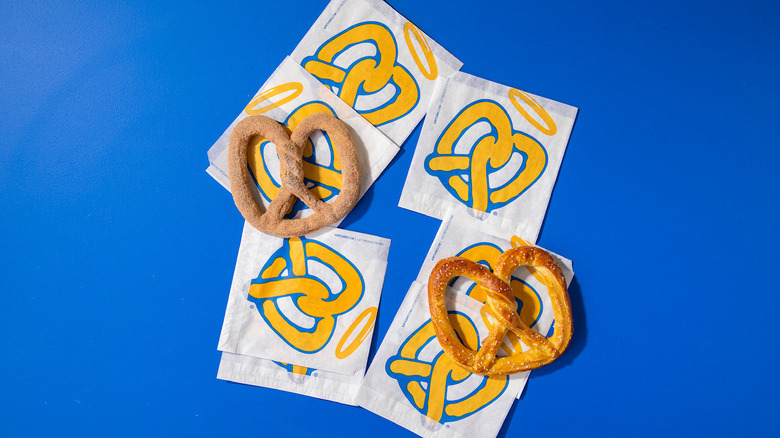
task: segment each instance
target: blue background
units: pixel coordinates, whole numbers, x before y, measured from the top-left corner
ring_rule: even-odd
[[[216,380],[217,344],[243,222],[228,193],[207,174],[207,150],[280,62],[289,54],[324,8],[325,1],[158,4],[154,2],[5,2],[0,7],[0,292],[0,392],[0,436],[350,436],[410,436],[409,432],[365,410],[292,394]],[[570,291],[576,324],[572,346],[560,360],[533,373],[523,398],[511,410],[500,436],[675,435],[774,435],[778,429],[777,324],[778,295],[772,278],[778,263],[778,109],[780,65],[779,15],[777,2],[738,1],[584,2],[499,2],[391,0],[390,4],[465,63],[463,71],[579,107],[580,111],[538,243],[575,261],[576,281]],[[420,130],[419,125],[400,153],[344,223],[346,228],[393,239],[372,352],[382,339],[438,228],[439,221],[396,207]]]

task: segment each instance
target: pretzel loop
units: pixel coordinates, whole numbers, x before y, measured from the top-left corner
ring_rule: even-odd
[[[537,368],[554,360],[565,350],[571,337],[571,314],[565,279],[559,266],[547,252],[536,247],[518,246],[503,253],[498,260],[495,274],[482,265],[464,258],[452,257],[439,261],[432,271],[428,285],[429,308],[435,332],[445,354],[462,367],[473,373],[485,375],[508,374]],[[478,351],[471,350],[463,345],[450,324],[445,299],[447,285],[457,276],[466,276],[474,281],[486,291],[488,311],[494,321],[489,328],[489,333]],[[510,287],[511,275],[519,266],[527,266],[547,286],[551,299],[556,324],[553,336],[549,339],[533,330],[522,322],[517,312],[517,305]],[[495,357],[508,331],[514,332],[529,348],[525,351],[516,353],[508,357]]]
[[[333,223],[344,217],[353,208],[359,197],[361,174],[358,157],[352,137],[345,124],[330,114],[316,113],[301,120],[290,135],[273,119],[260,115],[249,116],[236,125],[230,137],[228,167],[231,190],[236,206],[248,222],[260,231],[282,237],[297,237],[311,232]],[[308,137],[316,130],[325,131],[329,136],[341,163],[342,186],[333,203],[325,203],[308,190],[304,181],[303,161],[302,156]],[[280,164],[281,186],[276,196],[268,205],[264,214],[252,196],[252,185],[247,164],[247,146],[254,135],[261,135],[275,145]],[[298,198],[315,212],[310,216],[299,219],[283,219],[295,203]]]
[[[572,335],[572,320],[571,307],[565,279],[560,267],[550,254],[540,248],[531,246],[517,246],[502,254],[497,261],[495,273],[499,278],[506,282],[510,281],[512,273],[520,266],[526,266],[534,276],[547,286],[549,296],[551,300],[555,323],[555,330],[551,338],[544,340],[560,355],[567,347]]]

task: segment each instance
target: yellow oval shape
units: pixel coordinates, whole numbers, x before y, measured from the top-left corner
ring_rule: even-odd
[[[370,307],[360,314],[346,331],[336,346],[335,355],[338,359],[344,359],[352,354],[362,343],[368,335],[373,327],[377,315],[378,307]],[[351,335],[362,322],[364,324],[362,329],[351,343],[344,350],[344,344]]]
[[[513,88],[509,90],[508,95],[510,101],[517,110],[535,127],[544,134],[552,136],[557,132],[557,127],[551,116],[550,116],[545,109],[528,94],[517,89]],[[547,126],[542,126],[535,118],[531,116],[522,104],[517,100],[518,98],[531,108],[542,120]]]
[[[519,246],[534,246],[530,244],[530,243],[516,235],[511,236],[511,242],[512,248],[516,248]]]
[[[435,80],[438,76],[438,71],[436,61],[428,44],[427,40],[417,27],[407,20],[404,26],[404,35],[406,43],[414,60],[420,71],[428,80]],[[411,36],[414,36],[420,46],[424,56],[428,65],[428,69],[423,65],[420,57],[417,52],[412,40]]]
[[[261,114],[285,104],[291,101],[301,94],[303,90],[303,84],[296,82],[289,82],[271,88],[255,96],[245,108],[245,112],[250,115],[256,115]],[[290,94],[275,102],[269,104],[258,109],[254,109],[257,105],[263,102],[286,92],[291,92]]]

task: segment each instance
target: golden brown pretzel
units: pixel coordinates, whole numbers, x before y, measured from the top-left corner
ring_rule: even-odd
[[[497,262],[495,274],[482,265],[460,257],[452,257],[438,261],[429,278],[428,289],[429,307],[435,332],[445,354],[465,369],[473,373],[486,375],[509,374],[537,368],[555,360],[567,348],[572,332],[572,323],[570,305],[565,279],[559,266],[547,252],[537,247],[519,246],[502,253]],[[445,299],[446,289],[451,280],[459,276],[467,276],[484,288],[487,294],[487,304],[494,319],[487,337],[478,351],[466,348],[459,339],[449,320]],[[548,338],[534,331],[522,322],[516,310],[516,303],[509,283],[513,272],[520,266],[525,266],[539,273],[548,289],[555,319],[554,335]],[[529,348],[523,352],[517,352],[511,356],[497,358],[496,354],[508,331],[514,332]]]
[[[259,231],[281,237],[295,237],[304,235],[333,223],[342,218],[353,208],[359,197],[361,174],[357,153],[350,133],[345,124],[330,114],[317,113],[304,118],[289,135],[279,123],[265,116],[256,115],[245,118],[236,125],[231,135],[229,145],[228,170],[231,189],[235,204],[246,220]],[[325,131],[331,139],[341,164],[342,187],[333,203],[325,203],[308,190],[304,182],[302,153],[310,134],[317,130]],[[256,135],[261,135],[275,145],[280,161],[281,186],[276,197],[271,201],[264,214],[260,209],[252,196],[250,177],[247,165],[248,145],[251,138]],[[284,219],[284,215],[288,213],[297,199],[301,200],[314,211],[313,215],[300,219]]]

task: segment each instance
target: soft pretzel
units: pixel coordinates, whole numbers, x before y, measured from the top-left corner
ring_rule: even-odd
[[[281,125],[272,119],[261,115],[248,116],[236,125],[231,135],[229,145],[228,171],[231,189],[235,204],[246,220],[259,231],[281,237],[295,237],[307,234],[342,219],[353,208],[359,197],[361,174],[357,153],[351,135],[345,124],[330,114],[318,113],[306,117],[298,124],[290,135]],[[325,131],[330,138],[341,163],[342,186],[339,193],[332,203],[323,202],[308,190],[304,182],[302,154],[309,135],[316,130]],[[261,135],[275,145],[280,162],[281,186],[276,197],[270,203],[264,213],[260,210],[252,194],[249,171],[247,165],[248,145],[251,138],[256,135]],[[298,198],[314,211],[313,215],[300,219],[283,219]]]
[[[567,348],[572,332],[572,324],[570,304],[565,281],[561,269],[549,253],[537,247],[519,246],[502,253],[497,262],[494,275],[488,267],[460,257],[452,257],[438,261],[429,278],[428,289],[429,307],[433,324],[438,340],[448,357],[470,372],[485,375],[509,374],[537,368],[553,361]],[[489,329],[489,334],[478,351],[465,348],[450,323],[445,301],[445,295],[448,284],[457,276],[467,276],[485,289],[490,313],[494,320]],[[522,322],[516,310],[517,306],[509,283],[513,272],[522,265],[538,272],[546,285],[550,296],[555,320],[554,334],[548,338],[536,332]],[[495,357],[508,331],[514,332],[529,348],[523,352],[519,352],[507,357]]]

